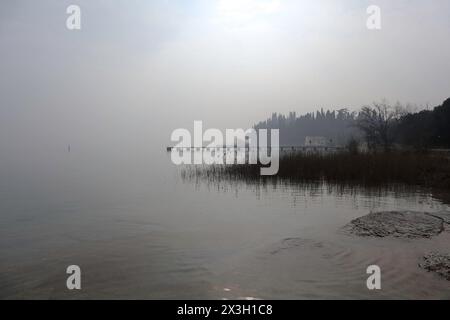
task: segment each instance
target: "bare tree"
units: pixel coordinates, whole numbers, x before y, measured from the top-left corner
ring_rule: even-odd
[[[364,106],[359,113],[357,118],[356,125],[364,134],[369,147],[372,148],[382,147],[386,151],[391,148],[393,141],[393,134],[392,129],[396,121],[401,114],[403,109],[399,103],[393,108],[385,99],[381,102],[374,102],[372,106]]]

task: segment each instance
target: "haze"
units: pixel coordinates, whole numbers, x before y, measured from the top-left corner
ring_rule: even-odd
[[[66,148],[67,144],[92,147],[134,144],[163,146],[168,144],[171,131],[181,127],[192,128],[194,120],[202,120],[207,127],[227,128],[248,127],[276,112],[295,111],[299,114],[322,108],[356,108],[382,98],[413,103],[421,107],[438,105],[449,96],[450,75],[450,2],[446,0],[422,1],[384,1],[328,0],[310,1],[284,0],[206,1],[90,1],[2,1],[0,13],[0,147],[15,150],[19,148]],[[78,32],[66,29],[66,7],[71,4],[80,5],[82,13],[82,28]],[[366,28],[367,8],[372,3],[382,8],[382,29],[374,32]]]

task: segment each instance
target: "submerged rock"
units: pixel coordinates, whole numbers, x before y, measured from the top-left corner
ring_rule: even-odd
[[[420,267],[430,272],[433,272],[443,277],[450,282],[450,255],[446,255],[434,252],[428,254],[423,257],[423,262],[418,264]]]
[[[436,217],[443,220],[444,223],[449,224],[450,224],[450,212],[446,211],[440,211],[442,212],[428,213],[428,214],[432,216]]]
[[[283,239],[279,245],[269,253],[273,255],[278,253],[284,250],[286,250],[298,247],[309,248],[307,249],[323,248],[324,244],[321,242],[313,241],[315,240],[305,239],[296,237],[294,238],[287,238]]]
[[[344,230],[354,235],[368,237],[385,237],[389,236],[401,238],[428,238],[440,234],[444,229],[444,218],[424,212],[402,211],[390,211],[388,212],[383,212],[371,213],[365,216],[355,219],[345,226]]]

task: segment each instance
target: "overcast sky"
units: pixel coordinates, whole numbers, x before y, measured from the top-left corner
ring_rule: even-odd
[[[450,0],[374,0],[370,1],[352,0],[223,0],[219,1],[205,0],[116,1],[112,0],[30,1],[5,0],[0,5],[0,145],[12,144],[52,145],[70,143],[93,143],[139,140],[166,143],[173,128],[192,127],[194,120],[203,120],[206,127],[230,128],[247,127],[275,112],[285,113],[292,111],[303,113],[322,108],[356,108],[382,98],[432,106],[437,105],[450,96]],[[81,7],[81,30],[71,31],[66,28],[66,7],[74,3]],[[373,3],[381,7],[382,30],[376,31],[366,29],[367,7]]]

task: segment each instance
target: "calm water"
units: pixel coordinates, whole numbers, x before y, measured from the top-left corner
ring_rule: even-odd
[[[340,232],[340,228],[352,219],[377,210],[440,210],[449,208],[430,193],[418,190],[367,190],[316,185],[271,184],[263,185],[231,181],[182,180],[179,168],[172,165],[163,147],[152,153],[147,153],[138,148],[120,152],[79,150],[72,145],[72,152],[43,151],[12,158],[2,155],[0,165],[0,298],[187,298],[191,299],[258,298],[450,298],[450,283],[418,268],[419,257],[431,250],[450,251],[450,232],[429,240],[364,239],[350,237]],[[374,292],[366,290],[366,266],[377,263],[382,269],[382,291]],[[75,292],[66,290],[66,266],[78,264],[82,270],[82,290]]]

